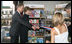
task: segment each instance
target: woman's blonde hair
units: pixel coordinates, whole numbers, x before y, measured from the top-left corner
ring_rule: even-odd
[[[53,17],[52,22],[54,26],[62,25],[64,22],[64,15],[63,17],[62,13],[58,12],[56,13],[55,13]]]

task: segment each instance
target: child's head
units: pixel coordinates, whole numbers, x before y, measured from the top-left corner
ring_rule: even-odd
[[[56,13],[55,14],[53,17],[52,21],[54,26],[56,26],[60,25],[61,26],[64,22],[64,18],[62,14],[58,12]]]
[[[31,15],[31,9],[27,6],[25,7],[24,8],[24,13],[28,15]]]

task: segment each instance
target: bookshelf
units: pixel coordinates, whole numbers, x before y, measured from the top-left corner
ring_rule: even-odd
[[[38,5],[34,4],[33,5],[32,4],[25,4],[24,6],[27,6],[30,7],[32,9],[32,16],[29,16],[29,19],[30,21],[29,22],[33,24],[41,26],[41,22],[42,22],[42,20],[47,19],[43,16],[44,15],[44,10],[45,8],[44,8],[44,5],[40,5],[38,4]],[[44,39],[45,39],[45,36],[44,36],[44,29],[37,29],[38,30],[32,31],[27,33],[29,33],[28,35],[28,37],[32,37],[33,38],[33,37],[37,37],[37,38],[43,38],[43,44],[45,41]],[[43,21],[45,26],[45,21]],[[32,41],[28,43],[32,43]],[[31,33],[33,32],[33,34],[30,34]],[[34,36],[32,35],[35,34]],[[35,42],[38,43],[38,42]],[[30,30],[29,30],[30,31]],[[30,35],[29,34],[30,34]],[[29,41],[30,41],[30,40]]]
[[[43,36],[34,36],[37,37],[45,37]],[[33,36],[28,36],[31,37],[35,37]]]
[[[1,32],[2,35],[1,35],[1,37],[4,37],[1,39],[2,40],[2,42],[10,42],[10,36],[9,36],[10,25],[11,25],[12,17],[13,14],[12,13],[13,13],[13,10],[12,10],[14,8],[6,7],[6,6],[2,7],[2,9],[1,9],[1,31],[3,30],[3,32]],[[3,35],[2,33],[4,33]],[[3,40],[2,40],[3,39]]]

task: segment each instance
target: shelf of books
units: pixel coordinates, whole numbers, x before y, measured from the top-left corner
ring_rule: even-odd
[[[45,20],[44,22],[45,18],[43,15],[44,15],[44,5],[41,5],[37,4],[39,5],[33,4],[34,5],[28,4],[23,5],[25,6],[29,6],[32,10],[32,15],[28,17],[30,18],[29,22],[32,24],[38,26],[36,25],[40,26],[44,26],[45,24]],[[45,35],[44,37],[45,33],[44,34],[45,30],[43,29],[38,29],[34,31],[33,30],[29,30],[28,33],[28,42],[31,43],[45,43]]]
[[[10,42],[10,38],[9,33],[10,27],[12,20],[12,12],[13,12],[11,7],[11,9],[9,8],[2,8],[1,11],[1,42],[5,43],[9,43]]]

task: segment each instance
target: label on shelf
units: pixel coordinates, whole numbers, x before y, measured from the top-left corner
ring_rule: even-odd
[[[31,8],[44,8],[44,5],[36,4],[24,4],[24,8],[25,6],[29,6]]]
[[[64,4],[58,4],[57,3],[56,8],[64,8],[67,4],[68,3]]]

